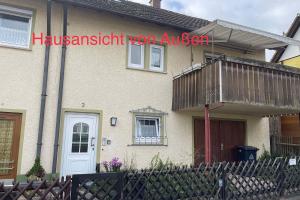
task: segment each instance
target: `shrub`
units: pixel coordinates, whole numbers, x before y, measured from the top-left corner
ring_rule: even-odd
[[[26,173],[26,177],[31,177],[37,179],[35,178],[40,178],[40,179],[44,177],[45,175],[45,171],[41,164],[40,159],[41,158],[37,158],[36,157],[35,162],[32,168]]]
[[[160,158],[159,153],[157,154],[153,157],[151,161],[151,166],[149,166],[153,169],[161,170],[162,169],[174,166],[174,165],[169,159],[169,157],[165,162]]]
[[[270,152],[266,150],[264,144],[263,146],[263,152],[258,159],[259,160],[265,160],[272,159],[272,156]]]

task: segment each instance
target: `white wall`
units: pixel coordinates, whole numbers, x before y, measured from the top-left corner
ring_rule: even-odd
[[[284,52],[281,58],[280,57],[280,61],[286,60],[300,55],[300,48],[299,46],[295,46],[289,45]],[[299,27],[293,39],[298,40],[300,40],[300,29]]]
[[[66,59],[65,84],[63,102],[63,108],[75,109],[98,110],[103,110],[101,131],[103,136],[112,140],[112,144],[103,148],[99,147],[101,161],[110,159],[115,156],[129,160],[134,157],[137,167],[148,167],[153,156],[159,152],[164,159],[170,158],[174,163],[192,164],[193,144],[193,124],[192,117],[203,115],[203,112],[193,113],[189,112],[185,113],[171,111],[172,97],[172,77],[177,74],[185,67],[190,66],[191,56],[191,47],[167,47],[167,73],[163,74],[126,69],[126,46],[92,47],[82,46],[78,47],[68,47]],[[26,173],[33,163],[35,156],[38,128],[41,90],[45,48],[38,44],[33,46],[31,50],[21,50],[0,47],[0,112],[7,109],[20,109],[26,111],[26,118],[24,130],[24,141],[21,168],[21,174]],[[171,28],[141,22],[101,12],[71,7],[69,11],[68,26],[68,34],[78,35],[96,34],[100,31],[104,33],[117,32],[124,32],[128,34],[155,34],[159,36],[166,31],[178,33]],[[132,114],[128,111],[139,108],[150,106],[168,113],[166,120],[166,129],[168,137],[168,147],[139,147],[129,146],[132,142]],[[61,50],[61,47],[53,46],[51,48],[44,132],[41,161],[47,172],[51,171],[54,137]],[[36,9],[37,13],[34,28],[35,33],[46,32],[46,1],[38,0],[0,0],[0,3],[7,3]],[[261,144],[268,136],[268,130],[260,119],[251,118],[247,127],[256,127],[260,132],[254,132],[251,128],[247,128],[247,134],[254,134],[247,140],[252,144],[257,144],[260,149]],[[62,35],[62,10],[60,5],[54,4],[52,23],[52,35]],[[254,58],[264,60],[264,51],[258,52],[253,55],[243,54],[243,52],[231,51],[215,47],[216,52],[242,57]],[[209,51],[209,47],[205,48],[199,47],[194,50],[195,62],[202,62],[204,49]],[[109,121],[111,116],[118,117],[117,127],[111,127]],[[237,116],[221,115],[222,118],[248,119],[248,116]],[[264,135],[263,140],[253,135],[260,134]]]

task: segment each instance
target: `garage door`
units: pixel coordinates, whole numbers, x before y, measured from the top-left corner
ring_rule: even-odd
[[[212,153],[212,159],[217,162],[224,161],[232,161],[236,160],[234,151],[235,147],[239,145],[245,145],[245,128],[246,126],[244,121],[239,121],[217,120],[211,120],[211,131]],[[194,119],[194,159],[196,165],[205,160],[205,126],[204,119]]]

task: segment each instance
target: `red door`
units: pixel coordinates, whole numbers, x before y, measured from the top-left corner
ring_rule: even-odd
[[[235,155],[234,150],[236,146],[245,144],[245,122],[241,121],[234,121],[220,120],[213,119],[211,122],[211,131],[212,153],[212,159],[217,162],[224,161],[235,161]],[[205,133],[204,119],[195,119],[194,122],[194,162],[196,165],[205,160],[205,145],[204,141]]]

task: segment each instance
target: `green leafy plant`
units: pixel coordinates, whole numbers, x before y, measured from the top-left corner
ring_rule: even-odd
[[[134,154],[133,153],[130,159],[128,159],[127,155],[125,156],[123,168],[125,169],[123,170],[133,170],[137,169],[136,164],[136,155]]]
[[[263,144],[263,151],[258,160],[265,160],[272,159],[272,156],[270,152],[266,150],[265,146]]]
[[[153,157],[151,161],[151,166],[149,166],[153,169],[161,170],[162,169],[174,166],[174,165],[169,159],[169,157],[165,162],[160,158],[159,153],[157,154]]]
[[[41,158],[37,158],[36,157],[35,162],[32,168],[26,173],[26,177],[28,177],[32,179],[40,179],[44,177],[45,175],[45,171],[41,164],[40,159]]]

